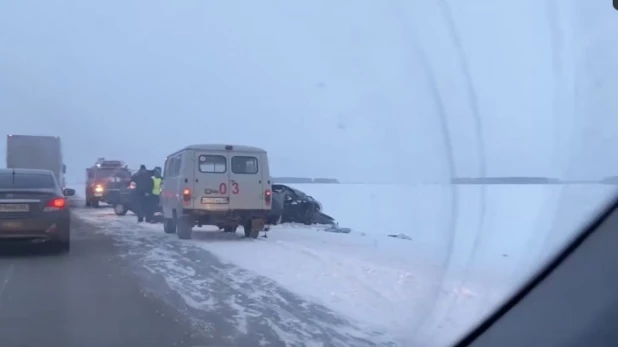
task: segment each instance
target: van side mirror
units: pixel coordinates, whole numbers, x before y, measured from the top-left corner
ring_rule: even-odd
[[[77,192],[73,189],[69,188],[65,188],[64,190],[63,188],[63,194],[66,196],[74,196],[76,193]]]
[[[66,166],[64,163],[62,169],[63,170],[63,174],[66,174]]]

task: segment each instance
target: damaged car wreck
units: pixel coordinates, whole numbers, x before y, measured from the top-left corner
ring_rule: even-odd
[[[267,225],[275,225],[289,223],[297,223],[307,225],[312,225],[316,224],[329,226],[329,231],[347,233],[349,229],[337,227],[337,224],[334,218],[322,212],[322,204],[311,196],[299,190],[283,184],[272,184],[272,203],[271,212],[267,221]],[[122,216],[127,214],[127,212],[133,212],[132,207],[132,186],[130,185],[121,189],[116,199],[110,202],[114,206],[114,211],[117,215]],[[234,232],[235,230],[227,229],[222,225],[216,225],[222,230],[229,232]],[[161,214],[159,209],[155,215],[155,219],[159,220]]]
[[[336,224],[334,218],[322,212],[322,204],[312,197],[299,190],[283,184],[272,184],[273,202],[271,213],[268,222],[272,225],[286,223],[299,223],[307,225],[316,224],[332,225]]]

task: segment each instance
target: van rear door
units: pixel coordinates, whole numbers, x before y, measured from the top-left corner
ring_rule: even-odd
[[[228,155],[224,152],[214,152],[196,151],[195,164],[194,198],[193,205],[195,209],[203,209],[211,211],[225,211],[229,209],[230,201],[230,196],[228,160]]]
[[[262,190],[264,194],[264,198],[262,201],[262,209],[267,210],[272,210],[272,188],[269,167],[269,162],[268,158],[267,153],[261,153],[260,158],[260,162],[261,166],[260,168],[262,179]]]
[[[230,152],[230,209],[235,210],[259,210],[263,209],[264,193],[262,186],[263,180],[261,172],[260,161],[261,157],[259,153]]]

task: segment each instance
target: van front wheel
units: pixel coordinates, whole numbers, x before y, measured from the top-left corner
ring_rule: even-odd
[[[179,239],[187,240],[192,238],[192,230],[193,226],[191,222],[190,222],[188,218],[177,218],[176,222],[177,226],[177,234]]]

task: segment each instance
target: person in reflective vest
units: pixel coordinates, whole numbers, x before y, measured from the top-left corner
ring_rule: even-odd
[[[151,197],[148,212],[147,220],[150,222],[155,222],[154,218],[154,214],[157,212],[160,201],[160,196],[162,180],[160,168],[154,168],[152,178],[153,183]]]

